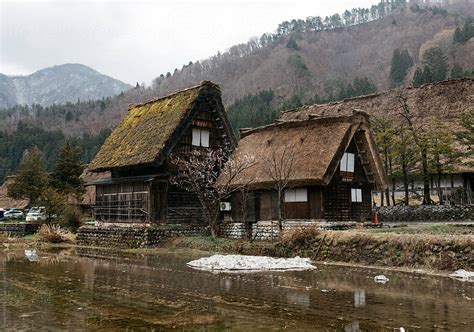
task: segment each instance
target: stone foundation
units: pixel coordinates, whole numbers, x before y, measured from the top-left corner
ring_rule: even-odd
[[[84,226],[79,229],[76,241],[78,245],[100,247],[133,248],[142,248],[156,245],[165,240],[173,237],[182,236],[196,236],[209,235],[209,230],[207,227],[190,225],[170,225],[160,226],[138,225],[128,225],[124,226],[114,225],[92,225],[90,226]]]
[[[474,221],[474,205],[419,205],[417,206],[400,206],[380,207],[380,222],[399,222],[422,221]]]
[[[35,223],[1,223],[0,226],[0,233],[3,233],[11,237],[22,237],[36,233],[40,225]]]
[[[255,240],[270,240],[279,238],[280,233],[278,225],[278,221],[259,221],[259,222],[252,224],[252,238]],[[229,223],[221,226],[220,231],[220,235],[225,238],[236,239],[246,239],[246,231],[244,223]],[[316,227],[324,230],[328,224],[324,221],[319,220],[317,221],[283,221],[283,232],[293,230],[299,228],[303,228]]]

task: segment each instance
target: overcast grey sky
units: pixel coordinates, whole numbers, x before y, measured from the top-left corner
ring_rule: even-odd
[[[329,1],[309,0],[176,0],[113,1],[109,0],[63,0],[55,1],[33,0],[0,1],[0,73],[11,75],[25,75],[45,67],[66,63],[83,63],[105,74],[132,84],[139,82],[149,83],[158,75],[181,67],[189,62],[206,58],[233,45],[247,41],[254,36],[259,36],[265,32],[273,32],[281,21],[310,16],[324,16],[355,7],[369,7],[378,0],[333,0]]]

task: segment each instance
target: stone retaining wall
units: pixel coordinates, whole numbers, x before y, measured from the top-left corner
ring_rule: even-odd
[[[187,225],[151,226],[136,225],[124,227],[116,225],[106,226],[107,225],[95,226],[84,226],[80,228],[76,240],[78,245],[88,246],[103,247],[130,248],[141,248],[156,245],[163,241],[172,237],[183,236],[188,236],[209,235],[209,229],[202,226]]]
[[[6,234],[11,237],[22,237],[28,235],[35,234],[38,229],[40,225],[35,223],[1,223],[0,226],[0,233],[2,233]]]
[[[422,221],[474,221],[474,205],[419,205],[417,206],[402,206],[380,207],[380,222],[399,222]]]
[[[267,240],[278,239],[280,233],[277,221],[259,221],[259,222],[252,224],[252,238],[255,240]],[[220,231],[221,237],[233,239],[246,239],[246,231],[244,223],[229,223],[221,226]],[[299,228],[315,227],[322,228],[324,222],[318,221],[283,221],[283,232]]]

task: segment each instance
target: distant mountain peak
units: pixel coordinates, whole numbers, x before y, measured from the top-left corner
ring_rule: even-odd
[[[0,107],[8,107],[17,104],[39,104],[46,106],[67,102],[74,102],[78,100],[94,100],[119,94],[120,92],[128,90],[131,86],[121,81],[100,73],[94,69],[85,65],[77,63],[67,63],[41,69],[31,74],[22,76],[12,76],[0,74]]]

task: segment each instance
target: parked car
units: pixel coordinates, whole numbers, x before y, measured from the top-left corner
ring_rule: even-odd
[[[26,216],[26,220],[27,222],[34,221],[45,221],[47,218],[46,214],[45,207],[32,207]]]
[[[10,209],[4,213],[4,219],[7,220],[13,220],[24,219],[25,215],[24,215],[23,211],[16,209]]]

